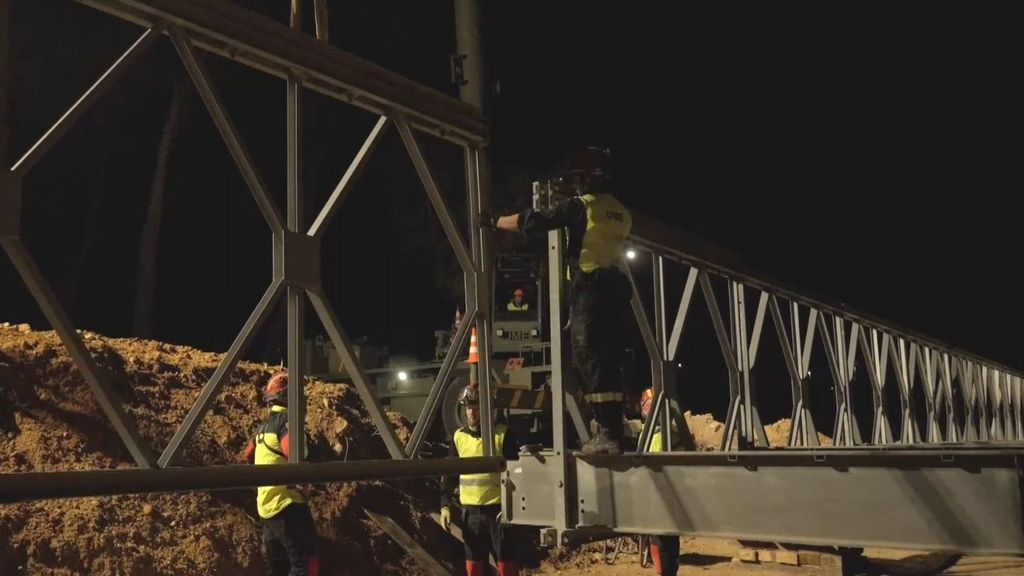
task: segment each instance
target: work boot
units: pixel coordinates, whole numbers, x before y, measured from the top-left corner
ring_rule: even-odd
[[[518,563],[514,562],[505,562],[499,561],[497,564],[499,576],[518,576],[519,572]]]
[[[622,416],[622,402],[605,402],[594,405],[596,432],[592,438],[583,444],[581,448],[582,453],[586,455],[595,454],[622,454],[621,442],[624,432]]]
[[[614,455],[622,453],[621,442],[621,437],[616,438],[612,436],[608,429],[601,427],[599,431],[589,440],[582,445],[581,451],[584,455],[601,454],[607,454]]]
[[[678,574],[679,560],[678,554],[665,554],[664,551],[659,551],[660,559],[657,564],[657,572],[658,576],[675,576]]]
[[[467,576],[487,576],[488,568],[488,563],[485,561],[466,560],[465,565]]]

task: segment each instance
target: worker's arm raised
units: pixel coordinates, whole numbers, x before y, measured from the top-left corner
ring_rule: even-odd
[[[573,225],[578,222],[581,218],[585,218],[586,208],[582,201],[576,197],[572,197],[569,201],[548,209],[540,210],[528,208],[518,213],[501,216],[489,215],[485,214],[481,221],[484,226],[506,231],[519,231],[525,234],[548,231]]]

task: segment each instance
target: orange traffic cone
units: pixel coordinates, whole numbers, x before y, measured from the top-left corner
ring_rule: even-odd
[[[466,363],[473,364],[478,363],[478,351],[477,336],[476,327],[471,328],[471,335],[469,347],[469,357]]]

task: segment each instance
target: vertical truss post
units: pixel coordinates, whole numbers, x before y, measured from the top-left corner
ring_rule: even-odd
[[[728,280],[728,310],[730,324],[728,346],[728,353],[732,361],[730,365],[729,382],[730,401],[726,416],[725,429],[721,449],[725,450],[732,446],[734,439],[739,449],[747,449],[753,447],[753,441],[744,433],[743,424],[743,383],[747,367],[740,357],[740,333],[737,327],[738,320],[736,306],[736,298],[733,281]]]
[[[1003,371],[1002,376],[1002,391],[1003,423],[1004,429],[1003,436],[1004,440],[1008,441],[1016,439],[1016,434],[1012,402],[1013,388],[1013,376]]]
[[[292,444],[288,460],[293,463],[301,462],[305,456],[305,415],[306,411],[305,378],[307,371],[304,352],[305,338],[305,300],[303,288],[286,277],[288,282],[287,295],[287,337],[289,385],[288,392],[288,416],[289,432]],[[302,107],[302,86],[293,76],[287,80],[286,93],[287,200],[287,230],[294,234],[304,234],[303,220]],[[317,262],[313,265],[319,268],[321,263]],[[290,256],[286,251],[285,258]]]
[[[494,455],[492,424],[493,411],[490,405],[493,397],[492,358],[492,335],[493,309],[491,237],[491,233],[486,227],[480,226],[481,215],[491,212],[490,179],[487,149],[483,147],[474,149],[476,183],[472,190],[475,198],[469,205],[475,207],[470,229],[474,246],[473,250],[474,268],[471,275],[475,289],[475,298],[478,312],[477,317],[478,346],[480,352],[477,366],[480,375],[481,397],[481,410],[485,419],[482,426],[482,433],[487,434],[485,442],[485,455]]]
[[[922,345],[917,356],[918,369],[925,394],[926,410],[926,420],[925,443],[941,443],[943,439],[938,420],[937,403],[941,401],[942,388],[938,385],[939,369],[939,354],[926,346]]]
[[[834,384],[836,415],[834,430],[834,441],[836,446],[853,446],[860,443],[860,432],[852,413],[852,398],[849,391],[851,383],[856,350],[857,336],[860,327],[856,324],[853,325],[849,342],[846,338],[845,319],[834,315],[831,330],[823,314],[819,314],[820,331]]]
[[[974,385],[977,401],[978,432],[979,440],[984,441],[991,441],[989,410],[989,392],[988,388],[989,368],[978,363],[974,363]]]
[[[751,341],[748,331],[746,310],[745,287],[741,282],[730,281],[730,312],[732,327],[734,352],[738,369],[738,402],[731,403],[738,414],[727,421],[738,421],[743,442],[749,447],[760,446],[765,447],[769,446],[757,408],[751,371],[753,367],[752,350],[756,350],[759,334]]]
[[[1024,407],[1021,406],[1024,404],[1024,378],[1017,376],[1014,378],[1013,393],[1013,404],[1014,418],[1016,433],[1016,440],[1020,441],[1024,441],[1024,412]]]
[[[1003,409],[1004,403],[1002,382],[1003,378],[1003,372],[994,368],[990,368],[988,381],[989,391],[989,398],[991,402],[991,411],[990,438],[994,441],[1000,441],[1004,440],[1004,430],[1003,419],[1004,413]]]
[[[1010,441],[1016,439],[1016,434],[1013,409],[1013,376],[1004,371],[1002,374],[1002,392],[1003,424],[1004,428],[1003,437],[1005,441]]]
[[[718,342],[729,373],[730,401],[729,415],[726,432],[723,436],[721,451],[732,450],[732,442],[735,437],[731,431],[735,429],[735,419],[736,411],[733,406],[738,398],[739,369],[731,343],[729,333],[725,326],[717,300],[708,274],[705,270],[701,270],[698,277],[704,297],[706,305],[712,320]]]
[[[972,362],[962,358],[958,360],[958,373],[964,405],[964,418],[963,441],[972,442],[979,440],[980,436],[977,425],[977,401],[978,397],[975,382],[976,373]]]
[[[653,412],[651,420],[658,420],[661,429],[665,451],[673,451],[671,428],[671,418],[667,415],[671,410],[671,404],[675,402],[676,394],[674,378],[675,372],[668,367],[667,348],[667,335],[664,286],[664,257],[658,254],[654,254],[652,267],[654,299],[654,333],[658,354],[656,360],[652,355],[652,383],[655,394],[662,394],[670,406],[670,410]]]
[[[688,273],[683,293],[666,347],[664,360],[668,363],[674,362],[677,355],[679,342],[683,332],[685,322],[692,300],[698,276],[698,271],[696,267],[691,267]],[[684,450],[696,450],[692,434],[684,415],[679,413],[676,420],[679,426],[681,446]],[[675,382],[673,388],[678,402],[679,385]],[[679,374],[676,370],[670,368],[673,374]],[[681,412],[681,408],[676,409]]]
[[[940,354],[939,365],[940,386],[942,393],[941,398],[936,401],[941,402],[944,407],[946,420],[944,441],[957,444],[962,439],[959,421],[955,404],[955,397],[952,384],[954,376],[958,363],[949,353],[944,352]]]
[[[781,347],[790,381],[792,402],[791,429],[787,444],[789,446],[818,446],[819,442],[809,405],[810,401],[809,397],[808,380],[803,376],[802,367],[804,363],[800,337],[801,329],[798,306],[795,302],[791,302],[792,335],[788,332],[776,295],[771,295],[769,299],[769,307]],[[813,318],[807,329],[813,333],[815,324]],[[812,310],[812,315],[817,312]]]
[[[872,396],[874,409],[871,440],[871,444],[878,445],[885,445],[893,443],[893,437],[886,409],[887,405],[884,393],[887,378],[888,360],[889,335],[881,333],[876,328],[870,328],[870,342],[868,338],[868,330],[862,330],[860,334],[861,342],[861,350],[867,366],[869,378],[872,388]]]
[[[912,404],[912,389],[914,382],[914,375],[915,369],[914,356],[917,352],[916,344],[901,337],[897,337],[890,340],[890,354],[896,372],[901,404],[901,421],[900,444],[913,444],[920,441],[920,435],[913,415]]]
[[[650,359],[652,386],[655,395],[664,395],[663,376],[664,358],[663,347],[655,331],[660,331],[657,299],[661,296],[660,289],[660,271],[657,265],[657,255],[653,254],[655,261],[654,269],[655,313],[655,325],[653,329],[648,318],[641,298],[639,289],[628,263],[624,264],[623,269],[631,287],[631,307],[644,343],[645,348]],[[645,423],[644,428],[653,428],[661,413],[656,414]]]
[[[837,355],[837,361],[840,365],[842,376],[842,385],[836,388],[837,413],[842,415],[842,434],[836,434],[844,439],[841,445],[850,446],[858,445],[862,443],[861,433],[854,415],[853,397],[851,392],[856,368],[855,362],[859,341],[859,335],[862,328],[857,322],[849,321],[850,331],[848,341],[846,337],[846,320],[839,316],[835,316]]]
[[[654,331],[649,327],[636,285],[627,267],[627,273],[634,291],[632,306],[646,344],[653,341],[654,349],[648,349],[652,367],[652,389],[656,397],[665,403],[665,409],[658,410],[656,405],[652,405],[651,414],[655,414],[645,422],[641,434],[642,439],[651,436],[656,421],[662,430],[670,430],[673,423],[677,426],[681,447],[674,446],[671,433],[665,434],[665,451],[680,449],[695,450],[692,436],[685,418],[680,412],[678,401],[678,386],[675,379],[676,369],[671,365],[676,354],[697,278],[697,269],[691,267],[670,336],[668,329],[664,279],[665,257],[655,253],[653,272],[654,300]],[[645,451],[649,443],[644,441],[638,445],[638,451]],[[649,337],[647,332],[654,332]]]
[[[554,485],[550,487],[556,495],[555,500],[556,505],[554,526],[561,540],[563,533],[571,526],[575,526],[574,509],[574,497],[568,486],[570,476],[567,439],[565,424],[565,392],[564,385],[567,368],[565,354],[567,347],[563,337],[562,298],[562,285],[565,267],[563,254],[564,246],[564,232],[560,230],[548,231],[548,275],[550,310],[549,317],[551,340],[551,357],[552,367],[551,380],[554,458],[558,464],[552,481]]]

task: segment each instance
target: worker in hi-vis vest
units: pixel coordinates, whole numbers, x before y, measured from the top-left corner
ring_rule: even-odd
[[[520,288],[516,288],[513,293],[513,297],[507,305],[507,310],[511,312],[524,312],[529,310],[529,304],[525,300],[525,292]]]
[[[467,576],[487,576],[488,554],[494,554],[500,576],[517,576],[519,567],[518,543],[511,526],[501,524],[500,474],[496,472],[449,476],[442,478],[441,507],[442,526],[448,531],[451,521],[452,495],[458,485],[458,502],[462,509],[462,529],[465,548]],[[458,402],[465,409],[466,425],[455,432],[450,445],[450,456],[460,458],[482,457],[484,453],[480,422],[480,393],[476,383],[465,387]],[[501,455],[507,460],[518,460],[519,443],[504,424],[496,424],[493,429],[495,453]]]
[[[650,551],[656,574],[660,576],[676,576],[678,571],[680,551],[680,538],[678,534],[667,534],[651,536]],[[651,412],[654,396],[653,390],[649,388],[643,391],[641,398],[641,412],[642,418],[647,425],[654,427],[648,451],[653,453],[665,451],[665,444],[663,433],[656,417],[653,421],[648,422],[651,418]],[[678,432],[673,425],[670,432],[674,446],[678,445]]]
[[[624,348],[625,318],[632,294],[631,284],[623,271],[622,252],[633,222],[630,213],[611,193],[611,184],[607,167],[609,152],[605,149],[589,147],[569,162],[569,174],[579,182],[577,195],[549,209],[539,210],[528,208],[518,213],[502,216],[487,215],[482,223],[500,230],[519,231],[525,234],[566,228],[568,236],[567,257],[571,284],[570,305],[570,323],[573,360],[581,376],[587,402],[593,407],[598,433],[581,447],[584,454],[622,452],[623,427],[621,370]]]
[[[271,576],[317,576],[320,571],[320,561],[316,549],[316,531],[306,495],[296,486],[262,486],[257,489],[257,511],[261,519],[262,535],[270,564]],[[271,377],[264,388],[264,400],[269,406],[269,414],[259,427],[254,438],[250,439],[242,455],[244,460],[256,465],[274,465],[287,463],[290,450],[287,415],[288,373],[278,373]]]

